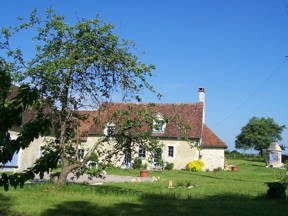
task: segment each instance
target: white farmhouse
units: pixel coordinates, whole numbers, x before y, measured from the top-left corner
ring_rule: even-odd
[[[163,147],[162,152],[162,157],[165,162],[174,163],[174,169],[181,169],[185,168],[186,164],[191,161],[196,160],[200,158],[205,164],[204,170],[212,170],[216,168],[224,168],[224,151],[227,147],[225,143],[218,138],[205,124],[205,92],[204,88],[199,88],[198,92],[199,96],[199,102],[195,103],[179,103],[155,104],[154,108],[159,119],[169,118],[176,113],[181,118],[185,125],[189,125],[190,128],[187,134],[188,138],[192,141],[194,147],[188,142],[180,138],[181,134],[177,129],[177,125],[173,121],[159,125],[153,132],[154,136],[158,137]],[[105,111],[101,113],[102,122],[96,125],[93,119],[100,112],[94,111],[81,111],[89,116],[87,120],[81,125],[80,130],[84,136],[82,142],[81,147],[84,153],[105,134],[107,134],[113,125],[107,124],[107,121],[115,109],[125,109],[130,103],[108,103],[105,107]],[[18,163],[18,170],[20,171],[32,166],[36,159],[40,157],[41,153],[40,147],[45,144],[44,140],[50,137],[41,137],[33,142],[28,148],[19,152]],[[121,158],[114,161],[114,165],[121,167],[129,167],[134,157],[139,157],[148,163],[147,161],[145,149],[138,147],[138,154],[131,156]],[[11,131],[12,135],[17,136],[17,130]],[[148,167],[152,168],[156,166],[156,164],[150,163]],[[133,104],[136,106],[142,106],[146,104]],[[24,117],[29,119],[29,115],[27,113]]]

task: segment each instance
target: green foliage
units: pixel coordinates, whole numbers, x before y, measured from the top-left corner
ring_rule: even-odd
[[[183,180],[185,181],[180,181],[176,183],[176,187],[184,187],[187,188],[193,187],[197,186],[190,181],[190,180]]]
[[[152,151],[153,155],[154,161],[150,161],[156,163],[156,167],[157,166],[162,169],[163,169],[164,165],[164,162],[162,158],[162,149],[160,145],[159,146],[159,147],[154,148],[153,153]]]
[[[80,19],[72,24],[68,24],[63,16],[56,15],[53,10],[47,10],[44,17],[39,18],[36,10],[31,13],[29,18],[19,20],[19,25],[15,27],[3,28],[2,32],[4,39],[0,44],[2,49],[7,51],[7,55],[13,58],[12,64],[20,81],[27,77],[31,78],[31,84],[35,85],[43,94],[49,95],[53,104],[60,102],[60,107],[66,89],[73,89],[73,94],[69,94],[69,103],[77,106],[79,102],[82,106],[83,99],[92,96],[98,99],[107,99],[111,97],[113,91],[122,89],[126,93],[124,97],[133,96],[139,96],[138,93],[146,87],[155,93],[154,88],[145,80],[152,75],[151,71],[156,67],[153,65],[146,65],[139,61],[138,57],[134,55],[132,51],[134,44],[130,41],[120,39],[113,31],[114,26],[103,22],[98,16],[92,19]],[[9,45],[11,38],[16,36],[17,33],[28,29],[33,29],[35,33],[33,38],[35,46],[36,55],[30,59],[24,61],[24,53],[18,49],[14,49]],[[86,101],[85,102],[95,105],[95,101]]]
[[[142,160],[139,158],[135,158],[133,162],[132,167],[134,169],[141,169],[142,167]]]
[[[132,155],[136,154],[140,145],[146,152],[150,152],[152,154],[147,154],[148,161],[152,161],[152,156],[156,156],[159,160],[162,154],[157,154],[161,148],[159,141],[159,139],[152,134],[153,121],[156,117],[156,112],[151,109],[150,105],[144,106],[139,106],[135,104],[131,104],[121,109],[116,109],[112,114],[108,121],[110,123],[114,123],[113,139],[107,139],[106,141],[109,145],[113,146],[113,150],[110,154],[110,156],[124,153]],[[107,109],[104,104],[101,109]],[[139,161],[141,159],[134,159]],[[141,162],[137,162],[138,165]]]
[[[165,167],[163,168],[166,170],[173,170],[174,166],[174,163],[166,163]]]
[[[195,172],[202,171],[202,170],[204,166],[204,165],[203,161],[199,160],[195,160],[190,162],[186,165],[186,170]]]
[[[50,122],[43,114],[41,104],[38,104],[39,96],[36,89],[32,89],[27,85],[22,85],[16,88],[17,87],[11,85],[11,68],[4,60],[0,59],[0,164],[4,164],[12,160],[13,155],[19,152],[19,150],[27,148],[32,141],[41,135],[45,135],[49,132]],[[36,163],[35,168],[26,171],[28,172],[12,174],[2,173],[0,179],[0,186],[3,186],[5,190],[8,190],[10,185],[15,188],[18,186],[22,187],[27,180],[34,178],[35,174],[40,174],[40,176],[54,166],[54,163],[50,161],[52,155],[54,161],[57,157],[51,154],[47,154],[40,160],[44,163],[39,164],[40,158]],[[34,119],[22,124],[23,113],[33,106]],[[9,131],[17,126],[20,131],[18,137],[12,141]]]
[[[225,151],[225,158],[232,159],[245,159],[250,160],[248,159],[253,160],[260,160],[264,161],[265,160],[264,157],[258,154],[252,154],[242,153],[235,150],[231,151]]]
[[[96,152],[92,152],[89,156],[89,161],[95,163],[97,163],[99,161],[99,157],[97,153]]]
[[[287,188],[288,184],[288,165],[287,160],[284,165],[284,168],[278,170],[280,171],[279,174],[279,179],[278,179],[280,183],[284,184]]]
[[[10,61],[9,65],[13,71],[13,77],[16,81],[28,84],[36,89],[49,106],[47,116],[51,120],[53,132],[57,141],[54,147],[61,156],[55,159],[60,159],[64,170],[61,175],[77,169],[83,170],[83,164],[88,162],[89,155],[82,161],[76,156],[79,143],[79,135],[77,130],[81,122],[88,118],[76,110],[96,108],[103,102],[110,101],[115,92],[122,92],[123,100],[140,99],[141,92],[146,89],[156,93],[154,89],[147,80],[151,75],[156,66],[143,64],[133,52],[134,44],[129,41],[120,39],[113,31],[113,25],[105,23],[97,16],[92,19],[78,19],[75,23],[66,22],[64,17],[56,14],[49,8],[42,16],[38,16],[36,10],[32,11],[28,18],[20,18],[17,26],[2,29],[2,38],[0,45],[1,52],[6,54],[6,59]],[[12,43],[17,35],[27,30],[34,33],[33,39],[23,43],[29,44],[33,41],[34,49],[35,55],[31,57],[18,48],[13,48]],[[65,176],[59,175],[59,185],[65,183]],[[92,149],[99,152],[97,143]],[[41,127],[33,129],[42,130],[44,126],[38,122]],[[137,140],[145,138],[146,133]],[[27,126],[32,128],[31,124]]]
[[[282,139],[281,135],[282,131],[286,128],[285,125],[280,125],[276,124],[272,118],[260,118],[254,117],[249,120],[248,124],[244,126],[241,130],[241,133],[236,137],[235,146],[237,148],[246,149],[250,149],[252,148],[259,151],[262,156],[263,149],[267,149],[272,142],[276,142]]]
[[[214,172],[218,172],[224,170],[220,167],[213,169]]]
[[[141,169],[147,169],[148,165],[146,162],[144,165],[143,163]]]

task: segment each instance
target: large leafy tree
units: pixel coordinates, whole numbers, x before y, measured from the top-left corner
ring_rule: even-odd
[[[69,173],[83,165],[78,156],[78,135],[77,128],[87,117],[76,110],[96,108],[104,101],[110,101],[113,95],[121,93],[123,100],[140,99],[140,93],[144,88],[156,92],[148,82],[148,78],[152,75],[153,65],[147,65],[139,61],[132,51],[133,43],[125,40],[120,40],[118,36],[113,33],[113,25],[104,23],[97,17],[93,19],[80,19],[73,24],[65,22],[64,17],[56,15],[50,8],[41,19],[34,10],[27,21],[19,17],[19,25],[15,27],[2,28],[3,39],[0,44],[0,48],[7,51],[7,56],[13,69],[13,77],[19,82],[26,83],[37,89],[41,96],[49,106],[49,112],[45,112],[45,118],[50,119],[55,140],[50,146],[54,146],[52,152],[59,152],[59,159],[63,168],[57,182],[58,186],[64,184]],[[11,39],[26,28],[35,33],[33,40],[35,47],[35,55],[31,57],[25,56],[22,50],[11,46]]]
[[[254,149],[259,151],[260,155],[262,155],[265,148],[266,150],[271,143],[272,142],[276,142],[282,140],[281,134],[284,129],[286,128],[285,125],[280,125],[276,124],[272,118],[260,118],[254,117],[249,120],[249,122],[241,129],[241,133],[236,137],[235,146],[236,148],[245,149]]]

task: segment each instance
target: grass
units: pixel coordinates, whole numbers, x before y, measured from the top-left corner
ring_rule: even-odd
[[[229,162],[238,165],[240,171],[234,172],[205,172],[193,173],[185,171],[151,171],[149,175],[160,176],[160,181],[151,183],[129,183],[107,184],[94,186],[71,184],[61,188],[56,188],[51,184],[47,183],[34,185],[27,185],[22,189],[11,190],[7,192],[0,190],[0,215],[3,216],[33,216],[54,216],[109,215],[113,216],[124,215],[163,215],[167,216],[172,215],[259,215],[287,215],[288,209],[288,202],[285,200],[270,200],[264,197],[267,188],[264,182],[276,180],[279,174],[279,170],[265,168],[264,162],[243,160],[230,160]],[[137,176],[140,170],[131,170],[109,169],[107,173],[111,174]],[[197,186],[190,189],[179,187],[168,189],[168,180],[172,179],[174,185],[180,184],[184,182],[188,182]]]

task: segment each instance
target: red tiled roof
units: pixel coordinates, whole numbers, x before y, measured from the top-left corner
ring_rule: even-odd
[[[203,103],[194,103],[172,104],[155,104],[154,106],[150,106],[153,111],[158,113],[162,115],[166,120],[166,118],[172,120],[167,123],[164,133],[158,133],[154,136],[165,137],[178,137],[182,135],[178,128],[178,124],[173,119],[177,114],[184,125],[190,126],[192,128],[187,130],[187,136],[191,138],[200,138],[201,136],[202,119],[203,111]],[[122,103],[106,103],[104,109],[100,107],[99,111],[80,111],[87,115],[88,119],[82,122],[80,129],[83,135],[83,133],[87,132],[87,135],[102,135],[105,126],[108,120],[111,116],[114,111],[118,109],[126,109],[130,106],[148,106],[148,104]],[[98,124],[93,123],[93,117],[100,116]]]
[[[227,148],[227,145],[219,138],[204,124],[203,127],[202,145],[204,148],[207,147],[214,148]]]
[[[151,106],[154,112],[161,114],[164,118],[171,119],[177,115],[184,125],[189,125],[191,128],[187,132],[187,136],[191,138],[201,138],[202,123],[203,107],[203,103],[199,102],[200,103],[164,104],[156,104],[153,106]],[[130,105],[137,106],[148,106],[148,104],[122,103],[106,103],[105,106],[101,106],[98,110],[77,111],[81,114],[87,116],[87,119],[83,120],[80,124],[80,128],[79,128],[81,139],[84,140],[90,135],[103,135],[103,132],[108,120],[116,109],[127,109]],[[202,146],[208,148],[227,148],[227,145],[219,138],[205,125],[203,125],[202,138]],[[154,133],[155,136],[162,137],[177,137],[181,136],[181,132],[178,129],[178,124],[172,120],[167,123],[164,133]],[[24,113],[23,118],[23,123],[33,119],[33,112],[29,111]],[[96,123],[93,119],[98,116],[98,122]]]

